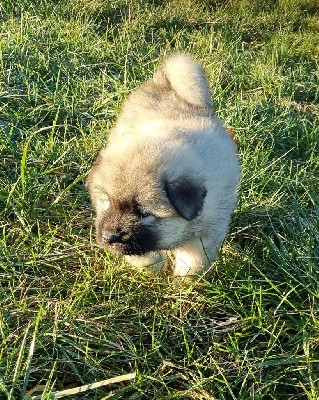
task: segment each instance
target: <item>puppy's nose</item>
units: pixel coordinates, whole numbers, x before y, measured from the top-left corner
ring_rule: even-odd
[[[114,234],[110,234],[106,233],[102,236],[105,241],[110,244],[117,243],[121,242],[121,235]]]

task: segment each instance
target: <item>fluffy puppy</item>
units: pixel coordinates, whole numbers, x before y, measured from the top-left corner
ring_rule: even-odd
[[[166,250],[175,250],[175,264],[173,274],[182,277],[207,273],[227,232],[230,218],[236,202],[236,191],[240,175],[240,168],[236,153],[236,145],[219,119],[213,114],[209,86],[203,68],[185,54],[168,57],[152,78],[130,94],[124,104],[115,126],[110,133],[107,146],[100,152],[89,175],[87,182],[96,216],[97,242],[112,253],[125,256],[129,263],[140,266],[153,266],[154,270],[162,267]]]

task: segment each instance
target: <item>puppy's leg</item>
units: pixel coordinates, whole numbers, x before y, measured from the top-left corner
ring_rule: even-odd
[[[193,278],[197,275],[202,275],[206,273],[209,269],[215,259],[217,255],[218,250],[220,246],[220,243],[216,244],[216,243],[213,244],[211,240],[204,240],[196,239],[184,245],[176,250],[176,261],[175,268],[173,274],[176,277],[184,277]]]
[[[151,252],[147,254],[142,256],[125,256],[125,258],[130,265],[137,267],[147,267],[153,271],[158,272],[162,270],[164,266],[165,256],[166,255],[162,252]]]

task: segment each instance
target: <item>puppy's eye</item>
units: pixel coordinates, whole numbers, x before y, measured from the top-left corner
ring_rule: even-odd
[[[140,210],[139,213],[141,219],[144,224],[150,224],[154,222],[156,218],[153,214],[149,212],[144,210]]]
[[[151,216],[153,215],[149,212],[144,210],[140,210],[139,213],[141,217],[142,218],[146,218],[150,216]]]

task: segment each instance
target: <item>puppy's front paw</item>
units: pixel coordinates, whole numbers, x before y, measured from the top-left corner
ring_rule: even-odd
[[[146,267],[152,271],[154,272],[158,272],[162,270],[164,266],[165,261],[165,257],[163,253],[159,252],[151,252],[143,256],[125,256],[126,261],[131,265],[135,267]]]

